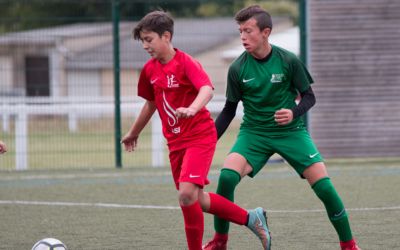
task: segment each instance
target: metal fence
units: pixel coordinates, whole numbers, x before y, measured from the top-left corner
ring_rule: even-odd
[[[149,58],[143,50],[138,42],[133,41],[131,33],[140,12],[150,10],[152,1],[115,1],[97,0],[92,2],[91,9],[82,9],[80,1],[19,1],[19,6],[9,9],[10,1],[0,1],[0,9],[7,10],[8,15],[0,16],[0,98],[1,140],[6,142],[10,151],[0,157],[0,170],[53,169],[80,168],[109,168],[118,165],[121,149],[119,139],[132,123],[143,101],[136,96],[136,84],[141,67]],[[217,17],[205,19],[187,18],[175,18],[175,32],[173,42],[175,46],[192,55],[201,62],[215,84],[217,98],[208,106],[215,113],[221,109],[227,68],[232,58],[229,53],[235,52],[237,32],[234,21],[230,18]],[[157,114],[142,134],[137,152],[130,154],[122,153],[121,165],[125,167],[158,166],[168,166],[168,160]],[[26,8],[35,4],[44,9],[54,8],[53,12],[42,13],[37,10],[26,17],[11,15],[12,11],[20,12],[22,16]],[[83,12],[72,16],[62,16],[60,8],[68,8]],[[219,152],[214,164],[219,164],[229,145],[219,147]],[[121,15],[129,5],[133,15]],[[97,13],[92,17],[86,13]],[[188,8],[192,1],[186,1]],[[114,86],[118,80],[118,89]],[[240,118],[234,124],[239,124]]]

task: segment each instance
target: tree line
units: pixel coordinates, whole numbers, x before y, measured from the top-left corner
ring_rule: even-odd
[[[267,9],[273,15],[283,15],[291,17],[295,23],[298,15],[297,4],[298,0],[270,0],[266,1],[256,0],[0,0],[0,33],[46,27],[79,22],[88,22],[111,21],[111,14],[112,2],[117,1],[119,5],[120,15],[121,20],[138,20],[150,11],[157,9],[171,12],[174,17],[215,17],[232,16],[240,9],[251,4],[258,4]]]

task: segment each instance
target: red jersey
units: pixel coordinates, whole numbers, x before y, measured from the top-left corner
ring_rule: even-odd
[[[189,107],[196,97],[201,86],[213,86],[208,76],[200,64],[189,55],[175,48],[176,53],[172,60],[166,64],[162,64],[156,59],[150,59],[144,66],[141,72],[138,84],[138,95],[149,101],[154,101],[162,122],[163,134],[167,140],[170,150],[175,150],[184,148],[189,142],[201,142],[208,143],[216,141],[216,131],[214,123],[208,110],[204,106],[194,117],[188,118],[177,118],[175,114],[177,108],[182,107]]]

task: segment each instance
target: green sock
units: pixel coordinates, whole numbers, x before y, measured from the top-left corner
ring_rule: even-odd
[[[233,170],[225,168],[221,170],[218,182],[218,185],[216,193],[224,197],[233,202],[234,202],[234,191],[236,186],[240,181],[241,178],[239,173]],[[229,231],[229,221],[223,220],[216,216],[214,216],[214,227],[216,232],[220,234],[227,234]]]
[[[352,239],[352,234],[347,214],[342,201],[335,189],[329,177],[327,177],[319,180],[312,185],[313,190],[323,203],[326,209],[329,219],[333,225],[339,237],[340,241],[347,241]]]

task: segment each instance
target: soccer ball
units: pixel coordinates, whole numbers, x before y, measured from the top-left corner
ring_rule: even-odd
[[[67,248],[64,243],[63,244],[60,240],[53,238],[44,238],[46,239],[42,239],[37,242],[36,242],[32,248],[32,250],[67,250]]]

